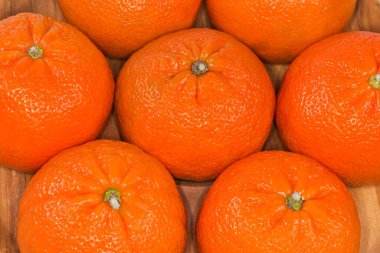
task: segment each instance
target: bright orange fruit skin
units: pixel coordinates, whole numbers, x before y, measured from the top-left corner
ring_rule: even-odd
[[[200,253],[240,252],[251,253],[263,252],[268,253],[301,253],[305,252],[316,253],[359,253],[360,227],[358,215],[353,199],[345,186],[337,177],[316,161],[301,155],[279,151],[272,151],[254,154],[234,164],[224,172],[220,176],[212,186],[204,199],[196,224],[196,235]],[[304,200],[301,210],[295,211],[287,207],[286,197],[298,192]]]
[[[285,77],[278,97],[277,122],[281,137],[290,150],[312,157],[324,164],[337,174],[347,183],[353,185],[380,183],[380,90],[373,87],[370,83],[371,77],[380,72],[380,34],[364,32],[351,32],[333,36],[314,45],[302,53],[293,63],[288,70]]]
[[[161,37],[132,55],[121,71],[117,81],[116,96],[116,109],[121,131],[125,139],[137,145],[163,162],[174,176],[181,179],[202,180],[213,179],[231,163],[261,149],[269,133],[273,118],[275,103],[274,89],[264,66],[248,48],[229,35],[211,29],[190,29]],[[208,66],[208,72],[200,76],[193,74],[191,67],[193,63],[202,59]]]
[[[356,0],[296,0],[289,1],[275,0],[206,0],[207,9],[213,24],[218,28],[233,35],[242,41],[250,47],[264,60],[273,63],[286,63],[290,61],[295,57],[303,50],[315,42],[328,36],[335,33],[340,32],[349,21],[354,12],[356,4]]]
[[[88,36],[108,55],[115,58],[121,58],[126,57],[152,40],[162,35],[179,30],[191,27],[195,19],[201,4],[201,0],[139,0],[67,0],[59,0],[60,7],[66,19],[77,27]]]
[[[184,251],[186,240],[186,215],[184,207],[174,181],[163,165],[158,161],[131,144],[116,141],[98,140],[62,152],[45,164],[32,179],[22,197],[19,208],[17,238],[21,253],[44,252],[52,252],[71,253],[75,252],[90,253],[112,252],[117,253],[154,253],[158,252],[179,253]],[[118,189],[121,194],[121,205],[118,211],[112,208],[110,204],[103,200],[103,193],[109,189]]]
[[[36,14],[20,14],[4,20],[0,22],[0,88],[0,164],[16,169],[26,171],[34,171],[51,157],[62,150],[95,138],[101,130],[112,108],[114,85],[112,74],[108,64],[101,52],[82,34],[73,27],[53,19]],[[42,58],[34,59],[28,55],[28,49],[36,44],[44,50]]]

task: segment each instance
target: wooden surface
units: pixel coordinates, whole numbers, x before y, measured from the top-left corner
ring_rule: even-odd
[[[23,191],[32,175],[18,172],[0,167],[0,253],[14,253],[19,252],[17,246],[15,233],[17,224],[17,206]],[[371,186],[361,188],[351,189],[359,211],[362,227],[362,232],[361,253],[380,253],[380,186]],[[194,240],[194,223],[202,198],[206,192],[211,183],[202,183],[182,182],[177,182],[187,208],[189,219],[187,253],[197,252]],[[35,12],[55,17],[59,19],[64,19],[55,0],[0,0],[0,19],[22,12]],[[346,30],[368,30],[380,32],[380,0],[360,0],[356,13]],[[287,66],[278,65],[268,66],[267,67],[276,88],[278,88]],[[100,138],[119,139],[119,136],[114,117],[112,115]],[[282,149],[283,147],[274,127],[264,149]],[[197,20],[195,26],[200,27],[211,27],[206,13],[204,7],[200,12]],[[113,70],[115,77],[124,61],[114,60],[109,60]]]

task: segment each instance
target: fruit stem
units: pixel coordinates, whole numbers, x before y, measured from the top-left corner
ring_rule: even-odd
[[[294,211],[300,211],[302,207],[303,201],[303,200],[300,194],[296,192],[294,192],[291,196],[287,196],[286,199],[286,206],[290,209]]]
[[[33,46],[28,49],[28,52],[29,56],[33,58],[34,59],[38,59],[43,57],[44,50],[40,47],[36,45]]]
[[[191,70],[195,75],[200,76],[204,74],[208,71],[208,67],[207,63],[202,60],[195,61],[197,62],[192,63]]]
[[[119,191],[115,189],[108,189],[103,195],[103,199],[104,201],[109,203],[111,207],[115,210],[119,210],[121,205],[121,195],[120,191]]]
[[[370,80],[370,84],[376,89],[380,89],[380,73],[379,73],[377,74],[376,74],[372,76],[371,76]]]

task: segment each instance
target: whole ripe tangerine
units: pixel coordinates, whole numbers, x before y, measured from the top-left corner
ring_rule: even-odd
[[[164,36],[152,42],[131,56],[121,71],[117,81],[116,98],[116,110],[122,134],[125,139],[137,145],[163,162],[173,175],[178,178],[193,180],[212,180],[233,162],[261,149],[269,133],[274,113],[275,101],[274,89],[264,66],[251,50],[229,35],[210,29],[189,29]]]
[[[183,253],[186,242],[186,213],[182,202],[173,179],[162,164],[133,145],[117,141],[103,140],[98,140],[64,151],[53,158],[40,169],[30,182],[22,197],[19,208],[18,220],[17,239],[21,253],[37,252],[90,253],[112,252],[117,253],[154,253],[158,252],[169,253]]]
[[[380,183],[380,38],[380,34],[365,32],[351,32],[330,37],[314,45],[302,53],[292,64],[286,74],[278,98],[277,123],[281,137],[290,150],[310,156],[321,162],[337,174],[347,183],[353,185],[373,184]]]
[[[89,0],[59,0],[59,4],[64,15],[67,21],[73,24],[92,39],[107,55],[116,58],[124,58],[154,39],[165,34],[191,27],[194,22],[201,5],[201,0],[167,0],[163,1],[151,0]]]
[[[85,142],[94,138],[98,135],[106,121],[112,107],[114,87],[113,77],[107,61],[93,43],[77,30],[71,26],[48,17],[36,14],[24,13],[0,21],[0,88],[0,164],[5,166],[24,171],[35,171],[52,156],[65,149]]]
[[[294,0],[290,1],[258,0],[253,1],[247,0],[207,0],[206,4],[212,23],[219,29],[233,35],[250,47],[264,60],[271,63],[285,63],[289,62],[293,59],[302,51],[314,43],[332,34],[340,32],[349,21],[354,12],[356,4],[356,0]]]
[[[316,253],[358,253],[360,241],[360,223],[355,204],[347,188],[333,173],[316,161],[298,154],[279,151],[269,151],[255,154],[237,162],[224,171],[212,186],[204,199],[196,224],[196,236],[200,253],[218,253],[222,252],[235,253],[241,252],[250,253],[262,252],[271,253],[301,253],[305,252]]]

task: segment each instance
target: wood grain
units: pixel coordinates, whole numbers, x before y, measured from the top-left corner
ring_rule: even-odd
[[[355,15],[349,27],[350,30],[358,30],[367,31],[380,32],[380,0],[360,0],[357,5],[357,9],[355,13]]]
[[[0,253],[19,253],[16,240],[17,212],[18,203],[25,188],[32,175],[15,171],[0,167]],[[362,227],[362,234],[361,253],[380,253],[380,186],[369,186],[359,188],[351,189],[359,211]],[[180,181],[176,181],[187,208],[189,220],[188,233],[188,243],[186,253],[193,253],[197,252],[194,238],[194,223],[203,197],[212,183],[211,182],[199,183]],[[63,20],[63,18],[58,6],[56,0],[0,0],[0,19],[22,12],[33,12],[51,16]],[[359,0],[357,10],[350,24],[348,25],[347,30],[367,30],[380,32],[380,0]],[[276,89],[277,90],[280,85],[283,75],[287,68],[287,65],[267,65],[267,68]],[[99,138],[120,139],[114,115],[112,115]],[[284,149],[275,127],[273,127],[269,138],[265,146],[265,150],[280,149]],[[195,27],[212,27],[206,12],[203,6],[195,23]],[[109,60],[115,77],[116,77],[124,62],[120,60]]]

